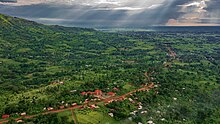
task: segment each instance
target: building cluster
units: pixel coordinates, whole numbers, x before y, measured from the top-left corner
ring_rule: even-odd
[[[2,119],[5,119],[10,117],[10,115],[8,114],[4,114],[3,116],[2,114]],[[15,114],[22,116],[26,116],[26,112],[21,113],[20,114],[18,113]]]
[[[110,96],[114,96],[117,94],[114,92],[110,92],[104,93],[100,90],[96,89],[98,90],[93,91],[95,92],[88,91],[90,92],[81,92],[81,95],[92,95],[96,97],[100,97],[99,98],[104,95]]]

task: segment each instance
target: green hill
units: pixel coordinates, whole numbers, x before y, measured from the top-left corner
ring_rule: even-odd
[[[48,83],[49,79],[39,78],[38,72],[47,74],[52,77],[57,73],[61,71],[60,66],[69,66],[79,62],[81,60],[76,58],[81,58],[84,56],[78,56],[74,54],[77,50],[78,52],[82,51],[81,55],[86,54],[82,52],[92,50],[87,48],[91,44],[96,44],[94,43],[85,44],[88,46],[82,46],[85,41],[83,36],[91,36],[87,34],[95,34],[95,31],[91,29],[73,28],[69,28],[58,26],[48,26],[44,25],[18,18],[6,16],[1,14],[0,17],[0,50],[1,74],[3,74],[0,81],[2,86],[0,88],[7,88],[9,83],[15,85],[25,84],[25,86],[29,85],[36,84]],[[55,77],[50,79],[51,80],[55,79]],[[5,83],[7,86],[4,86]]]

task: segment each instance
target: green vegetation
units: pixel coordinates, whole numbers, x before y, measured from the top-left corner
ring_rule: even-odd
[[[35,118],[32,120],[28,120],[26,121],[31,121],[35,124],[65,124],[63,123],[68,124],[73,124],[73,123],[72,121],[68,122],[68,120],[66,116],[59,116],[56,114],[49,114],[47,115],[40,115]]]
[[[87,109],[77,109],[76,116],[80,124],[93,123],[115,123],[133,123],[153,121],[155,123],[197,123],[195,124],[219,123],[220,99],[220,41],[220,32],[209,32],[205,33],[197,32],[131,32],[123,32],[107,33],[96,31],[92,29],[74,28],[70,28],[59,26],[48,26],[25,20],[11,17],[0,14],[0,111],[0,115],[10,115],[11,119],[19,117],[24,112],[28,115],[39,115],[30,119],[22,119],[27,122],[40,123],[73,123],[71,111],[66,110],[55,114],[40,114],[48,111],[49,106],[55,110],[63,109],[71,107],[74,102],[78,105],[84,105],[85,99],[95,99],[95,95],[81,95],[82,92],[92,92],[99,88],[104,93],[103,97],[107,97],[106,92],[114,92],[118,96],[140,88],[152,82],[155,84],[155,88],[147,92],[137,92],[123,100],[115,101],[106,105],[101,102],[97,103],[99,108],[93,109],[88,108],[89,105],[82,106]],[[115,115],[110,118],[109,113]],[[12,120],[7,123],[15,123]]]
[[[104,114],[99,112],[91,111],[93,112],[88,112],[84,113],[86,112],[81,112],[76,114],[79,122],[81,124],[89,124],[87,123],[95,124],[102,123],[100,124],[110,123],[108,124],[113,124],[117,123],[116,121],[107,115]]]

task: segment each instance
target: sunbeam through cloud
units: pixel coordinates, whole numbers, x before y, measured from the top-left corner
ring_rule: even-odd
[[[176,26],[184,26],[191,25],[200,26],[219,25],[220,21],[219,20],[220,14],[218,5],[220,5],[220,1],[216,0],[151,0],[87,0],[0,0],[0,13],[21,17],[27,18],[33,20],[43,23],[52,24],[58,24],[70,26],[101,27],[110,26],[122,27],[131,26],[133,27],[159,25]]]

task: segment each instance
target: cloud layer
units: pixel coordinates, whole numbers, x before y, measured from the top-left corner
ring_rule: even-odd
[[[11,3],[16,3],[18,1],[16,0],[0,0],[0,2],[5,2],[8,3],[6,2]]]
[[[154,25],[179,25],[177,26],[186,25],[216,25],[220,23],[219,16],[220,16],[219,9],[220,4],[219,0],[27,0],[17,0],[17,3],[0,3],[0,13],[3,13],[15,16],[22,17],[34,20],[40,22],[50,24],[59,24],[69,26],[97,27],[142,27]]]
[[[178,25],[176,26],[183,25],[193,25],[197,26],[199,25],[208,26],[219,25],[219,23],[220,21],[217,19],[219,17],[219,13],[217,13],[220,9],[218,8],[213,9],[216,11],[210,11],[209,8],[212,8],[214,3],[218,5],[219,7],[220,3],[219,2],[212,0],[191,0],[191,1],[184,3],[186,4],[179,5],[177,5],[181,7],[180,8],[179,12],[183,13],[178,17],[179,18],[173,19],[168,20],[167,26],[168,25]],[[215,21],[213,20],[218,20],[218,21],[213,22]],[[213,16],[211,15],[216,14]]]

